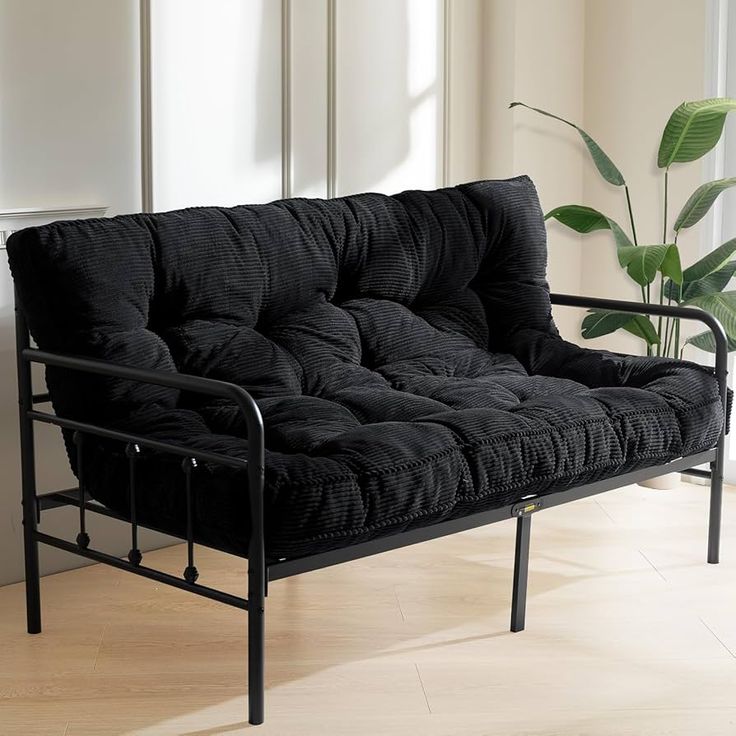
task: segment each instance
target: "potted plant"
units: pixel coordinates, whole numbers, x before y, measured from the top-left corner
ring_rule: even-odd
[[[521,106],[574,128],[582,138],[599,173],[611,185],[622,188],[626,199],[629,221],[625,227],[593,208],[577,204],[561,205],[546,213],[545,220],[555,220],[581,234],[609,229],[616,248],[619,264],[639,287],[642,301],[694,306],[711,313],[721,322],[727,335],[729,351],[736,350],[736,291],[725,291],[736,271],[736,238],[727,241],[688,267],[683,269],[677,243],[679,233],[701,221],[721,193],[736,184],[736,177],[715,180],[699,186],[683,205],[674,221],[669,220],[668,182],[671,165],[699,160],[720,141],[727,113],[736,109],[736,99],[716,98],[682,103],[674,110],[664,128],[658,152],[657,165],[663,171],[664,183],[663,222],[660,240],[639,242],[629,189],[622,173],[592,137],[574,123],[544,110],[514,101],[509,107]],[[687,344],[708,352],[716,352],[711,332],[704,332],[682,339],[679,319],[657,319],[656,324],[647,316],[611,311],[590,310],[582,322],[581,334],[584,339],[593,339],[622,329],[644,340],[647,355],[681,358]]]

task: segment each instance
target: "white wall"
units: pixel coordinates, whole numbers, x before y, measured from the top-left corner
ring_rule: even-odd
[[[106,204],[111,214],[140,210],[138,39],[138,3],[134,0],[63,0],[0,0],[0,208]],[[0,546],[0,585],[22,578],[22,538],[18,454],[12,285],[5,257],[0,258],[0,393]],[[65,487],[74,483],[56,431],[42,426],[36,434],[40,460],[37,469],[40,490]],[[114,524],[103,519],[92,521],[91,537],[117,553],[126,552],[130,544]],[[60,510],[47,514],[42,530],[68,535],[74,528],[75,516],[71,510]],[[46,547],[42,549],[42,571],[47,573],[79,564],[79,559]],[[161,540],[147,535],[143,541],[147,546]]]
[[[153,156],[153,204],[156,211],[191,206],[216,204],[225,206],[276,199],[281,195],[281,44],[281,3],[273,0],[154,0],[151,13]]]
[[[510,102],[519,101],[556,112],[564,117],[580,120],[583,116],[583,104],[585,25],[585,3],[581,0],[556,0],[552,3],[534,0],[485,0],[483,34],[485,52],[483,67],[483,177],[498,178],[525,173],[530,175],[536,184],[544,212],[558,205],[581,201],[583,194],[583,174],[584,156],[576,133],[524,109],[507,109]],[[549,252],[548,275],[552,290],[576,294],[580,287],[582,257],[580,238],[572,232],[559,229],[549,232]],[[578,339],[579,312],[556,307],[555,318],[562,335],[568,339]]]
[[[707,1],[703,0],[592,0],[586,4],[585,91],[584,126],[618,166],[629,184],[640,244],[662,242],[663,210],[663,175],[655,163],[662,131],[671,113],[682,101],[703,98],[705,81]],[[587,294],[623,298],[640,299],[639,289],[618,266],[612,240],[602,232],[587,236],[584,241],[581,291]],[[625,225],[628,219],[623,191],[604,182],[592,165],[585,165],[584,201]],[[669,178],[669,226],[689,196],[702,183],[703,172],[701,162],[672,165]],[[700,228],[696,226],[680,235],[678,242],[684,266],[700,257]],[[617,334],[591,342],[592,346],[607,344],[622,350],[640,350],[642,342],[631,336]]]
[[[136,0],[0,0],[0,207],[41,207],[70,204],[108,205],[112,214],[140,209],[138,50],[138,13]]]
[[[298,0],[291,3],[291,108],[290,112],[291,146],[289,161],[291,176],[291,195],[308,197],[325,197],[327,193],[327,171],[328,149],[327,145],[328,109],[327,75],[328,55],[327,0]]]
[[[437,0],[342,0],[337,3],[337,190],[340,195],[373,190],[390,192],[442,184],[442,131],[443,53],[442,3]]]
[[[625,225],[627,220],[624,192],[601,181],[576,131],[522,109],[506,110],[509,102],[517,99],[558,114],[581,125],[598,141],[627,177],[633,197],[640,242],[660,242],[662,218],[662,177],[655,164],[660,134],[672,110],[683,100],[704,97],[706,0],[484,0],[483,176],[495,177],[528,172],[536,182],[545,212],[560,204],[581,203],[598,208]],[[603,232],[580,237],[557,223],[549,223],[549,281],[554,291],[638,299],[638,290],[618,266],[610,236]],[[688,195],[701,183],[702,170],[699,164],[673,166],[670,178],[670,224]],[[556,307],[555,316],[564,337],[579,341],[580,311]],[[639,352],[642,343],[632,336],[617,334],[584,344]],[[679,241],[686,264],[698,257],[699,235],[694,232],[683,234]]]
[[[448,182],[471,179],[479,176],[480,148],[479,103],[481,0],[452,1],[446,34],[445,3],[441,0],[337,0],[333,22],[329,18],[327,0],[217,0],[155,0],[152,5],[153,175],[154,210],[202,204],[228,204],[269,201],[285,194],[312,196],[342,195],[366,190],[394,192],[409,188],[434,188]],[[332,150],[336,159],[333,172],[328,169]],[[288,131],[282,130],[282,111],[287,117]],[[330,85],[328,68],[334,75],[334,95]]]

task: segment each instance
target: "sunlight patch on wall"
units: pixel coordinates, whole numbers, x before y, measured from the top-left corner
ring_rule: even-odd
[[[157,0],[152,6],[151,32],[152,62],[153,178],[154,210],[161,210],[200,205],[230,205],[268,201],[279,197],[281,192],[281,156],[280,118],[281,53],[280,4],[263,0],[220,0],[216,3],[199,0]]]

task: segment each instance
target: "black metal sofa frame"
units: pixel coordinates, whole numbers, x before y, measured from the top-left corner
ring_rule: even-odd
[[[25,317],[16,299],[16,327],[27,617],[28,633],[41,632],[40,587],[38,545],[44,544],[248,611],[248,691],[250,724],[260,724],[264,721],[265,602],[269,582],[511,518],[517,519],[510,631],[524,630],[531,522],[532,513],[671,472],[685,473],[710,480],[710,506],[707,561],[717,564],[719,555],[724,456],[725,423],[715,448],[670,462],[546,495],[529,497],[510,505],[395,534],[336,550],[281,561],[266,559],[264,551],[263,505],[264,471],[264,431],[260,412],[253,398],[240,386],[203,377],[144,369],[32,349]],[[247,423],[249,446],[247,461],[212,452],[206,452],[65,418],[35,409],[50,400],[48,393],[33,393],[30,364],[34,363],[119,378],[230,399],[237,404]],[[249,502],[253,527],[248,557],[248,589],[246,598],[199,584],[194,558],[191,471],[198,461],[241,467],[247,465]],[[141,564],[136,513],[136,461],[146,448],[182,457],[182,475],[187,504],[187,563],[181,578]],[[124,442],[129,463],[129,519],[91,500],[85,492],[83,448],[86,434]],[[73,432],[77,450],[79,486],[38,495],[35,472],[34,422],[48,423]],[[727,398],[727,340],[721,324],[711,315],[698,309],[552,294],[552,304],[573,307],[603,309],[693,320],[704,323],[714,335],[716,347],[715,370],[725,414]],[[109,516],[131,524],[131,548],[125,560],[91,547],[85,518],[88,511]],[[79,509],[79,531],[74,542],[38,531],[42,510],[71,505]],[[710,471],[696,468],[709,463]]]

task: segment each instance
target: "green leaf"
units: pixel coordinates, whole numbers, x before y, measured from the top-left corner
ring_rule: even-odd
[[[699,280],[689,283],[687,288],[683,292],[683,298],[688,299],[720,292],[726,287],[736,272],[736,261],[730,261],[720,269]]]
[[[568,205],[560,206],[552,210],[545,215],[545,220],[552,218],[556,219],[561,223],[580,233],[587,233],[598,230],[610,228],[610,223],[607,217],[595,209],[585,206],[572,204]]]
[[[593,339],[613,332],[622,328],[631,318],[630,314],[618,312],[589,310],[589,314],[583,320],[581,327],[581,334],[584,339]]]
[[[696,297],[710,294],[720,292],[726,287],[736,272],[736,261],[730,261],[718,270],[701,279],[691,282],[683,282],[682,300],[692,299]],[[679,294],[679,289],[677,285],[668,280],[665,284],[664,295],[670,299],[676,301],[680,301]]]
[[[721,136],[727,114],[736,108],[736,100],[725,98],[714,98],[683,103],[674,110],[664,129],[658,153],[658,167],[665,168],[676,162],[686,162],[696,160],[712,149],[717,143]]]
[[[714,353],[716,352],[715,340],[712,332],[706,331],[687,338],[685,342],[687,344],[691,344],[707,352]],[[736,341],[727,335],[728,348],[729,352],[736,350]]]
[[[624,177],[616,166],[595,141],[583,130],[573,123],[563,118],[538,108],[529,106],[521,102],[513,102],[508,106],[511,108],[521,106],[534,111],[542,115],[555,119],[575,129],[579,134],[585,143],[596,167],[605,180],[614,185],[619,186],[625,185]]]
[[[605,152],[601,148],[593,138],[578,126],[567,123],[576,129],[585,143],[599,172],[606,181],[617,186],[622,186],[626,183],[622,174]]]
[[[626,247],[635,247],[621,227],[612,219],[592,208],[580,205],[563,205],[552,210],[545,215],[545,220],[554,219],[579,233],[586,234],[597,230],[608,229],[612,232],[618,249]]]
[[[668,279],[664,284],[663,291],[663,297],[676,302],[680,302],[680,287]],[[689,282],[683,282],[682,286],[683,288],[683,300],[684,298],[685,291]]]
[[[631,241],[621,227],[613,220],[609,218],[609,224],[615,240],[619,262],[623,266],[624,264],[622,258],[621,252],[623,248],[634,247]]]
[[[659,344],[660,340],[656,330],[649,317],[642,315],[635,315],[628,323],[623,326],[623,329],[638,337],[644,339],[649,346]]]
[[[687,282],[695,281],[699,280],[723,267],[729,261],[731,257],[736,251],[736,238],[733,238],[709,253],[683,272],[683,280]]]
[[[684,303],[690,306],[696,306],[701,308],[710,313],[720,321],[727,335],[731,338],[736,338],[736,291],[725,292],[705,295],[693,298]]]
[[[679,232],[682,228],[689,228],[698,222],[708,211],[720,193],[736,184],[736,177],[732,177],[713,181],[702,185],[691,195],[683,207],[674,224],[674,230]]]
[[[683,278],[683,274],[680,257],[679,250],[677,246],[673,244],[668,248],[661,265],[660,270],[663,276],[667,277],[674,283],[678,285],[682,284]]]
[[[629,275],[638,285],[645,286],[653,282],[660,270],[672,280],[677,282],[682,280],[679,256],[676,246],[669,244],[655,244],[651,245],[632,246],[619,249],[619,256],[622,266],[626,267]]]
[[[623,329],[645,340],[649,345],[658,344],[660,340],[654,327],[649,318],[643,315],[611,311],[605,311],[589,310],[589,313],[582,322],[581,334],[584,339],[593,339],[613,332],[619,329]]]

